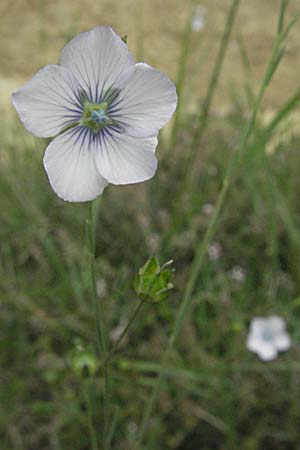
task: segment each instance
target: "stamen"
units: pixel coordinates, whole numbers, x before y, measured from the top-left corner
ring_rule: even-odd
[[[109,118],[103,108],[99,110],[93,110],[91,115],[91,119],[97,124],[101,123],[104,124],[109,120]]]
[[[81,118],[81,124],[91,129],[95,133],[97,132],[106,126],[113,123],[112,119],[108,116],[107,109],[108,106],[106,101],[100,104],[93,104],[87,101],[84,104],[84,109],[83,114]]]
[[[274,337],[274,335],[271,330],[267,329],[264,329],[262,333],[262,336],[263,340],[267,341],[268,342],[272,341]]]

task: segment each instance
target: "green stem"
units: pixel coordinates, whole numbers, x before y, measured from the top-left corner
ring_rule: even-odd
[[[97,336],[97,347],[100,361],[106,361],[107,349],[106,336],[104,324],[104,314],[102,304],[97,297],[95,267],[95,214],[96,202],[89,202],[89,216],[86,222],[88,249],[89,258],[90,280],[91,292],[94,305],[95,315],[95,321]],[[103,369],[104,384],[103,393],[103,403],[104,425],[104,434],[103,438],[104,446],[104,450],[107,450],[106,442],[108,434],[109,416],[110,412],[109,403],[109,385],[108,366],[106,362],[102,365]]]
[[[116,352],[121,342],[136,318],[144,304],[144,300],[140,300],[139,302],[134,309],[132,314],[130,317],[126,326],[117,340],[114,345],[110,352],[108,354],[105,362],[108,363],[111,358]]]
[[[108,448],[111,448],[113,439],[115,432],[119,416],[118,410],[116,410],[112,416],[112,418],[109,433],[108,432],[107,444]]]
[[[191,41],[192,29],[192,24],[193,18],[195,14],[195,8],[193,4],[192,9],[187,18],[183,38],[181,42],[181,51],[178,65],[178,69],[176,85],[178,100],[177,106],[176,110],[174,114],[171,132],[170,144],[169,145],[165,157],[166,161],[174,148],[176,143],[179,125],[179,120],[182,108],[182,95],[184,87],[184,83],[186,78],[187,66],[188,59]]]
[[[176,189],[172,206],[173,224],[170,231],[166,239],[167,244],[176,226],[177,215],[176,212],[181,202],[183,193],[186,192],[187,187],[191,182],[191,174],[194,162],[209,118],[209,114],[214,95],[217,87],[228,45],[238,8],[241,0],[232,0],[230,11],[229,11],[225,27],[210,80],[206,95],[202,104],[201,110],[198,121],[199,122],[192,139],[190,150],[183,159],[182,163],[178,170],[179,172],[177,176],[178,182],[178,186]],[[176,114],[175,118],[178,117],[180,110]],[[173,139],[177,138],[175,132],[173,137]],[[175,145],[175,140],[172,144]]]
[[[190,170],[193,164],[205,129],[207,124],[210,109],[214,95],[218,82],[225,57],[233,26],[240,2],[240,0],[233,0],[229,13],[217,56],[215,64],[204,101],[199,119],[199,125],[196,130],[192,141],[191,148],[183,165],[184,170],[183,172],[184,186],[188,176],[190,176]]]
[[[154,386],[150,399],[145,408],[137,440],[137,447],[139,450],[148,427],[150,418],[160,391],[170,353],[181,330],[184,321],[192,305],[193,294],[207,249],[216,231],[219,218],[221,214],[227,194],[232,182],[234,172],[242,155],[245,151],[247,143],[255,127],[256,119],[265,91],[278,65],[281,55],[281,45],[291,27],[294,22],[294,19],[282,34],[278,36],[274,44],[269,63],[266,70],[264,77],[249,120],[244,130],[239,146],[233,154],[229,162],[214,212],[204,237],[196,249],[195,255],[193,260],[189,277],[181,304],[170,336],[162,359],[160,371]]]
[[[90,285],[92,297],[95,313],[95,320],[97,335],[97,341],[99,356],[106,352],[106,339],[104,331],[103,317],[102,306],[97,297],[96,281],[95,270],[95,224],[94,211],[96,206],[94,202],[89,202],[89,216],[86,222],[89,261],[90,279]]]
[[[281,0],[281,7],[278,22],[277,30],[277,34],[279,34],[282,32],[284,24],[284,17],[285,19],[286,10],[288,6],[289,0]]]
[[[97,438],[93,422],[92,406],[91,401],[90,389],[89,388],[89,383],[85,383],[84,389],[85,401],[87,409],[88,421],[89,431],[91,444],[92,446],[92,450],[98,450]]]

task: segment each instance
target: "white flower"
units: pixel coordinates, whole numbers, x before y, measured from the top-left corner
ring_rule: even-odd
[[[221,257],[222,253],[222,246],[217,242],[213,242],[208,248],[208,255],[210,260],[212,261],[216,261]]]
[[[134,434],[135,435],[137,433],[138,429],[138,425],[134,422],[130,422],[128,425],[128,431],[130,434]]]
[[[247,348],[258,355],[260,359],[267,361],[275,359],[278,352],[285,351],[289,349],[291,345],[291,339],[285,329],[285,322],[281,317],[275,316],[271,316],[266,318],[259,317],[252,320],[249,333],[247,339]]]
[[[160,238],[159,234],[157,233],[152,233],[147,237],[146,242],[149,249],[150,253],[155,254],[159,252]]]
[[[100,195],[107,184],[126,184],[144,181],[152,177],[157,167],[155,152],[158,132],[171,117],[176,107],[177,99],[175,86],[164,74],[146,64],[140,63],[135,64],[133,57],[127,46],[117,34],[109,27],[96,27],[90,31],[80,34],[69,42],[62,50],[59,65],[49,65],[40,70],[31,80],[13,94],[13,103],[25,127],[36,136],[46,138],[55,137],[45,151],[44,164],[51,186],[58,196],[67,201],[89,201]]]
[[[98,296],[101,298],[105,297],[107,294],[107,283],[105,279],[100,279],[96,281],[96,288]]]
[[[109,335],[111,340],[114,342],[116,342],[120,337],[125,329],[128,322],[123,316],[120,320],[119,324],[113,329],[111,330]]]
[[[205,215],[209,216],[213,213],[214,207],[212,204],[208,203],[207,203],[203,205],[202,210]]]
[[[209,175],[214,177],[218,175],[218,170],[216,166],[209,166],[207,170]]]
[[[198,6],[192,22],[192,29],[197,32],[203,29],[205,25],[205,9],[200,6]]]
[[[238,266],[234,267],[233,267],[230,273],[231,278],[235,281],[240,283],[244,281],[245,277],[245,271],[242,267]]]

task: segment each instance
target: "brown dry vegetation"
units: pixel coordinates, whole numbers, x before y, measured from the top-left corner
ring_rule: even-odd
[[[121,35],[128,35],[128,42],[137,59],[142,59],[165,72],[172,78],[176,78],[179,50],[185,21],[193,2],[182,0],[26,0],[0,0],[0,77],[1,97],[8,99],[13,88],[32,76],[40,66],[58,61],[59,49],[73,36],[96,25],[109,24]],[[246,45],[252,65],[251,77],[255,85],[259,82],[272,44],[279,6],[279,0],[249,0],[242,1],[232,40],[228,52],[215,104],[228,104],[231,85],[237,92],[246,77],[242,66],[237,38],[241,35]],[[190,58],[190,66],[194,68],[203,51],[205,56],[193,89],[197,98],[205,92],[207,82],[223,28],[226,15],[230,4],[230,0],[203,0],[197,3],[205,8],[205,27],[202,33],[195,33],[195,48]],[[269,105],[278,106],[289,95],[290,87],[298,85],[298,75],[300,71],[300,29],[298,24],[289,37],[285,64],[279,69],[267,98]],[[292,0],[288,10],[290,18],[297,9],[297,0]]]

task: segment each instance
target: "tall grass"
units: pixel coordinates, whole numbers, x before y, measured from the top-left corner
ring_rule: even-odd
[[[246,150],[249,139],[255,131],[256,120],[263,98],[265,92],[270,83],[283,55],[283,46],[288,33],[296,22],[297,17],[292,19],[285,29],[283,29],[284,17],[286,10],[286,1],[282,0],[279,15],[277,37],[274,42],[273,49],[256,99],[254,103],[251,115],[242,135],[240,143],[229,161],[220,193],[218,197],[214,211],[203,239],[196,247],[194,258],[191,265],[190,272],[184,292],[182,301],[175,320],[162,361],[162,367],[143,417],[137,443],[138,447],[143,439],[148,426],[149,420],[161,387],[165,367],[168,362],[169,354],[179,335],[185,319],[191,308],[194,290],[208,247],[216,231],[220,216],[226,200],[228,191],[230,189],[235,170],[241,157]],[[196,154],[197,145],[200,137],[203,132],[207,120],[210,103],[220,70],[236,12],[239,2],[233,1],[231,10],[229,14],[224,36],[219,52],[217,56],[217,60],[212,79],[208,90],[207,99],[200,117],[200,124],[195,133],[189,163],[187,169],[191,170]]]

